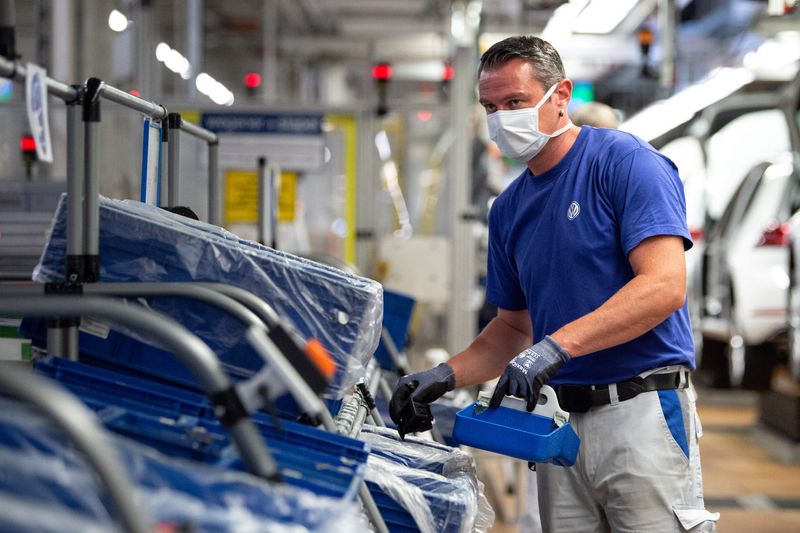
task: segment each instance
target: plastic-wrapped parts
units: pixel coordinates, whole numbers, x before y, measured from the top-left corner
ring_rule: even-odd
[[[121,437],[113,437],[108,444],[113,447],[135,485],[132,498],[155,523],[189,531],[267,531],[281,533],[344,531],[358,531],[364,528],[355,503],[319,496],[307,491],[288,486],[275,486],[243,473],[218,470],[204,465],[168,458],[157,452]],[[72,532],[105,532],[117,530],[102,488],[82,456],[41,418],[28,407],[0,398],[0,531]]]
[[[228,470],[243,470],[243,465],[226,432],[216,420],[213,408],[204,396],[193,392],[139,378],[122,373],[56,357],[43,357],[35,363],[36,371],[56,380],[96,412],[107,428],[171,456],[215,465]],[[279,423],[266,415],[258,413],[251,417],[277,462],[279,470],[288,484],[325,496],[353,500],[363,480],[370,447],[368,443],[282,419]]]
[[[281,316],[287,317],[304,336],[318,338],[337,361],[337,373],[325,395],[337,400],[362,374],[379,341],[383,308],[382,286],[377,282],[239,238],[222,228],[176,215],[156,207],[128,200],[100,198],[100,273],[102,282],[206,281],[231,284],[249,291],[272,305]],[[156,298],[151,301],[151,307],[178,320],[202,338],[219,356],[233,377],[240,377],[260,368],[263,363],[243,338],[244,326],[236,320],[205,304],[170,298]],[[102,328],[95,328],[94,336],[83,334],[81,344],[92,355],[162,378],[186,384],[196,383],[187,371],[152,346],[129,346],[130,341],[117,339]],[[34,272],[34,280],[40,282],[63,282],[66,247],[66,202],[63,196],[55,215],[49,238],[40,261]]]
[[[372,449],[368,463],[366,475],[368,484],[383,517],[392,532],[409,531],[462,533],[488,531],[494,521],[494,512],[484,494],[483,485],[478,479],[473,458],[461,450],[413,437],[402,440],[394,430],[365,425],[359,438],[371,444]]]

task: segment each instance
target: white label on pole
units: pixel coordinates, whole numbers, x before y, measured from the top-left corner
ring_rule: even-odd
[[[160,159],[162,144],[161,139],[162,127],[161,123],[145,118],[143,130],[142,168],[141,177],[140,201],[152,205],[160,205]]]
[[[46,81],[47,77],[46,70],[29,62],[26,66],[27,75],[26,82],[26,104],[30,128],[35,141],[38,161],[53,163],[53,154],[49,127],[47,90]]]

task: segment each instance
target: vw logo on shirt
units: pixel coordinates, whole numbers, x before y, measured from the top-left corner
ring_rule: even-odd
[[[574,220],[580,213],[580,205],[574,200],[569,206],[567,212],[567,218],[570,220]]]

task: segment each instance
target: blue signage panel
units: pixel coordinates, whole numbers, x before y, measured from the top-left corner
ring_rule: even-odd
[[[323,114],[274,114],[252,113],[203,113],[201,120],[201,126],[216,133],[240,133],[290,135],[322,135]]]

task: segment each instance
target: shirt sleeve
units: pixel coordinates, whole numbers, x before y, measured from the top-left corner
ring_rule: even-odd
[[[512,257],[507,254],[503,235],[500,228],[501,214],[501,208],[496,201],[489,212],[489,232],[486,299],[501,308],[509,310],[522,310],[527,308],[525,296],[520,284],[518,272]]]
[[[611,199],[619,227],[621,242],[626,255],[645,239],[658,235],[672,235],[682,237],[685,251],[693,246],[687,224],[684,190],[675,165],[667,158],[648,148],[642,147],[634,150],[625,156],[617,165],[613,174],[613,184],[611,188]]]

